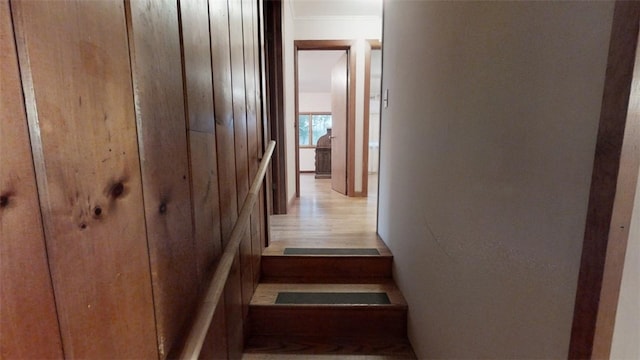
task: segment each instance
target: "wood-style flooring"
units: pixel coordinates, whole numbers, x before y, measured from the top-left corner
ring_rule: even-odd
[[[316,247],[331,248],[378,248],[381,254],[388,254],[388,250],[376,234],[377,190],[377,176],[371,175],[369,179],[369,196],[365,198],[359,198],[347,197],[331,190],[331,179],[314,179],[314,174],[301,174],[301,198],[296,199],[286,215],[275,215],[271,217],[271,243],[263,254],[282,254],[285,247],[299,247],[312,248]]]

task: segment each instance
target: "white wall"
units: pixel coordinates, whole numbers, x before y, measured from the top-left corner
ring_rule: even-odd
[[[627,249],[625,257],[624,267],[619,302],[616,317],[611,353],[611,359],[615,360],[640,359],[640,247],[640,182],[638,182],[635,197]]]
[[[331,112],[331,93],[299,93],[299,108],[300,112]],[[300,148],[299,165],[301,171],[315,171],[315,148]]]
[[[378,17],[320,17],[315,18],[311,17],[299,18],[295,20],[295,38],[307,40],[320,40],[327,39],[331,40],[344,39],[381,39],[382,29],[381,19]]]
[[[315,172],[315,148],[300,148],[299,157],[299,164],[301,172]]]
[[[289,3],[290,0],[284,0],[282,4],[283,48],[284,106],[285,126],[286,148],[287,194],[289,203],[295,199],[296,193],[295,145],[295,83],[294,64],[294,48],[293,44],[294,24]]]
[[[355,136],[354,187],[355,192],[361,192],[363,188],[363,163],[364,153],[363,149],[364,143],[364,105],[368,106],[368,99],[365,99],[364,93],[365,71],[365,57],[364,57],[366,45],[364,39],[360,38],[357,42],[355,47],[356,63],[356,75],[355,80],[356,84],[355,91],[356,96],[355,103],[355,124],[354,128]]]
[[[379,138],[380,116],[378,108],[376,108],[376,112],[371,112],[369,116],[370,120],[369,127],[369,146],[368,169],[369,174],[378,173],[379,163]]]
[[[380,90],[381,72],[381,50],[376,49],[371,51],[371,58],[370,71],[371,75],[370,84],[370,99],[368,99],[369,105],[369,147],[368,170],[369,173],[377,173],[379,166],[379,151],[380,129],[380,104],[381,94]]]
[[[294,91],[293,40],[358,40],[356,54],[364,54],[365,39],[380,39],[382,31],[381,17],[371,16],[345,17],[338,16],[332,17],[303,17],[293,18],[290,4],[291,0],[283,0],[284,22],[292,21],[289,25],[285,24],[283,31],[285,42],[283,46],[286,50],[287,54],[291,53],[291,61],[289,66],[285,57],[284,71],[285,79],[285,117],[287,124],[287,132],[292,132],[291,139],[295,135],[294,123],[295,114]],[[355,188],[356,192],[362,190],[363,155],[363,120],[365,103],[363,94],[364,86],[364,56],[356,56],[356,137],[355,141],[356,151]],[[292,150],[288,146],[289,152],[287,171],[288,183],[295,185],[295,170],[289,171],[294,160],[295,146]]]
[[[418,358],[567,358],[599,114],[600,109],[614,2],[485,2],[385,1],[383,89],[389,88],[389,107],[382,110],[379,216],[379,232],[394,254],[394,276],[409,304],[409,335]]]
[[[304,92],[299,94],[299,112],[322,112],[331,113],[331,93],[329,92],[324,93],[310,92]]]

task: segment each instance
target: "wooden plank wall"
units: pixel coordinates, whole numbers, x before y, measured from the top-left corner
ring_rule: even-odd
[[[247,131],[249,174],[249,178],[253,179],[258,170],[263,143],[263,136],[258,119],[258,108],[260,104],[257,91],[259,87],[257,74],[258,52],[256,51],[257,35],[254,30],[257,25],[256,17],[257,3],[250,0],[242,0],[242,8],[245,75],[246,110],[247,116]],[[251,264],[253,287],[250,291],[251,295],[260,280],[260,255],[265,243],[265,237],[261,235],[264,227],[264,213],[260,213],[261,204],[257,203],[253,210],[251,218],[251,247],[252,251]]]
[[[221,218],[221,228],[223,245],[229,241],[232,228],[238,214],[234,133],[234,121],[231,78],[229,11],[228,3],[224,1],[209,0],[211,34],[215,34],[211,40],[211,45],[214,92],[214,100],[219,179],[220,207],[221,214],[228,214]],[[229,358],[237,358],[242,349],[242,345],[241,289],[239,268],[240,258],[238,252],[230,273],[225,295],[227,334],[227,341]]]
[[[192,185],[193,221],[197,258],[198,276],[202,285],[211,274],[222,250],[221,218],[218,173],[218,161],[215,150],[217,146],[213,98],[213,84],[210,39],[209,5],[207,0],[183,0],[179,2],[183,43],[183,64],[188,133],[190,145]],[[218,359],[227,357],[227,347],[224,297],[216,312],[201,357]]]
[[[25,98],[48,254],[65,357],[89,358],[107,354],[114,358],[151,358],[157,356],[156,336],[142,196],[142,186],[138,153],[126,27],[123,3],[115,2],[58,1],[52,2],[12,1],[12,6]]]
[[[262,23],[263,1],[258,1],[245,0],[251,3],[251,21],[253,33],[253,43],[254,71],[253,76],[255,84],[254,90],[256,105],[256,126],[258,129],[258,153],[262,154],[262,149],[266,148],[266,144],[270,141],[271,137],[268,127],[269,122],[266,116],[266,102],[263,104],[263,91],[266,85],[264,72],[265,66],[263,59],[265,51],[263,52],[264,32],[259,30],[265,25]],[[263,251],[268,246],[270,239],[270,216],[269,216],[272,200],[271,196],[267,196],[267,189],[272,189],[272,171],[270,166],[265,176],[266,180],[260,190],[259,202],[258,207],[259,211],[260,229],[260,247]],[[261,256],[256,256],[257,265],[253,270],[257,275],[258,283],[260,279]],[[273,194],[269,190],[268,194]],[[261,159],[261,155],[257,158]]]
[[[0,332],[0,357],[164,358],[179,350],[195,311],[197,303],[229,237],[263,151],[258,0],[180,0],[92,1],[70,0],[50,2],[0,0],[0,98],[0,236],[1,323]],[[201,358],[241,358],[244,337],[246,308],[259,278],[260,257],[266,238],[264,198],[252,212],[251,222],[226,285],[224,299],[214,317]]]
[[[142,172],[147,233],[151,263],[158,343],[160,357],[164,358],[177,339],[194,307],[198,292],[197,259],[192,223],[188,152],[184,103],[180,39],[177,4],[175,0],[138,0],[127,2],[128,26],[138,133],[138,140]]]
[[[282,37],[283,31],[282,24],[283,0],[271,0],[262,2],[264,14],[264,41],[265,59],[264,76],[267,80],[268,88],[265,87],[266,102],[265,111],[270,119],[269,126],[270,137],[279,144],[274,151],[271,168],[271,186],[268,191],[272,194],[268,198],[272,200],[269,210],[274,214],[286,214],[289,199],[286,187],[286,163],[285,144],[286,140],[284,124],[284,96],[283,41]]]
[[[0,0],[0,82],[0,160],[0,243],[0,359],[16,359],[62,357],[62,345],[60,339],[52,286],[49,273],[35,178],[19,74],[17,53],[15,47],[8,0]],[[33,333],[42,335],[37,338],[32,338]],[[18,341],[29,337],[31,341]]]
[[[245,48],[243,34],[243,28],[242,5],[241,1],[229,1],[229,23],[231,58],[232,98],[234,122],[236,174],[238,208],[241,206],[248,193],[249,187],[248,142],[247,106],[248,102],[246,98],[245,67],[246,65],[244,55]],[[252,243],[251,238],[251,231],[246,231],[240,246],[241,291],[242,319],[248,317],[248,304],[253,293],[253,272],[251,266]],[[243,331],[235,336],[242,337],[246,330]]]

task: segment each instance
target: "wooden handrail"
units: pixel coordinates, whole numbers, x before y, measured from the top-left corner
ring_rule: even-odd
[[[225,248],[219,262],[208,286],[203,302],[201,303],[192,326],[186,339],[185,344],[180,355],[180,359],[198,359],[201,350],[207,333],[221,296],[223,292],[236,254],[247,226],[268,166],[275,147],[275,141],[271,140],[269,143],[261,161],[258,171],[254,179],[248,194],[244,202],[237,220],[232,230],[229,242]]]

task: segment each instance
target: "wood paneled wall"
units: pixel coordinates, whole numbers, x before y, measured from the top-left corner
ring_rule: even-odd
[[[179,335],[182,327],[195,305],[198,284],[197,271],[197,255],[192,229],[191,201],[189,183],[188,148],[186,135],[180,40],[177,4],[175,0],[136,0],[126,2],[135,101],[139,151],[141,162],[145,211],[157,327],[158,349],[160,357],[164,358]]]
[[[46,1],[0,0],[0,302],[0,358],[165,358],[180,347],[196,309],[201,294],[228,239],[263,151],[258,4],[255,0],[227,0]],[[224,302],[216,313],[201,358],[240,358],[242,349],[247,305],[258,282],[260,257],[266,238],[264,198],[253,209],[250,231],[246,233],[225,290]]]
[[[257,31],[257,3],[250,0],[242,0],[242,6],[245,68],[247,119],[247,127],[249,174],[249,179],[253,179],[257,172],[261,158],[264,136],[260,122],[258,122],[260,102],[258,90],[260,86],[259,79],[259,49],[257,48],[259,40]],[[251,220],[251,269],[253,273],[253,286],[252,293],[258,283],[260,274],[260,255],[266,243],[266,232],[262,230],[266,227],[265,206],[257,203],[252,213]],[[264,189],[261,189],[260,201],[264,200]]]
[[[183,65],[191,160],[192,190],[194,232],[197,255],[198,276],[202,285],[211,273],[222,251],[221,214],[219,188],[218,158],[215,150],[217,146],[214,115],[212,61],[211,57],[210,38],[209,8],[207,0],[181,0],[180,4],[183,41]],[[202,358],[227,358],[226,319],[224,297],[216,312],[208,336],[202,351]]]
[[[0,0],[0,190],[0,359],[62,357],[62,351],[51,281],[49,274],[37,190],[18,68],[18,61],[14,40],[8,0]],[[30,337],[34,333],[42,335],[35,339]],[[9,341],[14,339],[30,339],[30,341]]]
[[[91,358],[98,354],[110,354],[117,358],[154,357],[157,351],[142,191],[125,17],[123,3],[71,1],[59,2],[11,1],[19,55],[23,86],[50,269],[52,278],[65,357]]]

